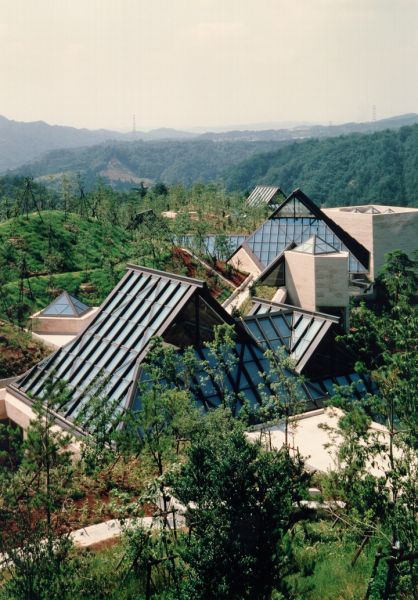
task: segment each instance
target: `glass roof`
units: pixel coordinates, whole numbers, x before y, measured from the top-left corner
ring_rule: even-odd
[[[194,280],[140,267],[130,267],[125,276],[109,296],[88,327],[78,337],[30,370],[16,382],[15,386],[30,397],[43,397],[46,381],[52,378],[67,383],[68,395],[59,412],[66,418],[73,419],[82,413],[84,426],[88,427],[93,397],[107,398],[116,414],[130,407],[132,402],[134,407],[140,407],[140,394],[137,390],[138,379],[143,371],[141,365],[146,355],[152,336],[165,336],[175,322],[180,328],[185,308],[200,305],[196,300],[207,301],[210,309],[223,321],[229,322],[230,318],[216,301],[212,300],[205,286]],[[263,353],[268,347],[274,350],[284,347],[290,356],[299,364],[306,360],[325,335],[329,320],[294,309],[254,315],[243,320],[246,332],[237,324],[237,341],[231,352],[232,361],[219,360],[202,341],[194,346],[199,370],[194,374],[192,390],[197,402],[206,409],[221,404],[226,393],[232,398],[237,412],[245,400],[251,405],[261,402],[264,382],[261,372],[268,372],[269,366]],[[327,385],[306,382],[303,386],[308,406],[317,406],[319,399],[327,393]],[[217,323],[209,314],[201,323]]]
[[[250,236],[244,242],[259,260],[263,268],[267,266],[292,243],[302,245],[315,236],[319,239],[318,246],[323,252],[325,247],[330,247],[334,251],[345,251],[349,253],[349,272],[360,273],[368,271],[355,257],[332,229],[328,226],[326,222],[311,212],[309,208],[305,206],[303,202],[297,198],[292,198],[280,208]]]
[[[88,311],[90,307],[66,292],[63,292],[56,298],[44,309],[40,313],[41,316],[52,316],[75,317],[81,316]]]
[[[276,206],[280,203],[279,199],[283,194],[279,187],[275,186],[261,185],[256,186],[247,199],[246,202],[249,206],[260,206],[264,204],[269,204],[272,200],[276,200]]]
[[[135,366],[140,355],[145,350],[151,338],[159,333],[161,329],[170,324],[177,312],[189,298],[197,286],[183,278],[171,278],[159,272],[130,269],[120,283],[109,296],[95,318],[83,333],[26,374],[17,385],[25,392],[32,395],[42,395],[44,381],[52,374],[67,384],[72,393],[69,401],[62,411],[65,417],[73,417],[80,409],[80,404],[85,403],[100,390],[120,406],[126,406],[135,376]]]
[[[305,253],[316,254],[324,254],[335,253],[339,251],[333,246],[320,238],[319,236],[313,235],[305,242],[293,249],[293,251]]]
[[[249,332],[259,343],[263,349],[277,351],[283,347],[291,358],[298,364],[304,356],[313,351],[328,330],[327,319],[313,315],[304,314],[296,310],[280,310],[276,312],[268,312],[261,307],[259,313],[243,318],[243,323]]]
[[[208,256],[212,256],[216,255],[217,251],[216,245],[218,236],[212,235],[206,236],[202,239],[199,239],[195,236],[187,235],[175,238],[175,243],[195,251],[197,250]],[[245,235],[225,235],[224,237],[226,242],[225,246],[227,247],[231,256],[239,246],[245,241],[246,237]]]

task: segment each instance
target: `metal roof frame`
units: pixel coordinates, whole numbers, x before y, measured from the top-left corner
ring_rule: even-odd
[[[305,219],[310,221],[310,225],[306,224],[304,229],[301,232],[301,236],[306,235],[310,237],[314,232],[311,231],[312,224],[316,222],[324,224],[336,238],[342,246],[340,251],[348,250],[351,261],[351,257],[358,262],[361,267],[367,271],[369,267],[370,254],[368,250],[339,226],[306,196],[300,189],[296,189],[289,195],[257,229],[239,246],[231,256],[230,259],[242,248],[247,252],[257,265],[262,271],[269,267],[272,261],[276,260],[279,254],[283,253],[283,248],[272,258],[264,263],[250,245],[259,243],[256,239],[257,234],[263,232],[268,223],[279,219],[283,219],[283,224],[285,239],[287,235],[287,219]],[[287,205],[294,200],[298,201],[307,209],[309,214],[287,214],[280,214]],[[265,242],[266,252],[271,253],[270,242],[271,232],[269,229],[269,243]],[[302,243],[295,240],[290,239],[291,235],[287,241],[287,245],[293,242],[297,244]],[[303,223],[298,223],[299,226],[303,227]]]

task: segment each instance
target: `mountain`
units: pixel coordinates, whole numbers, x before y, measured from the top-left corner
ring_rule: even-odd
[[[89,189],[94,186],[98,178],[118,189],[127,189],[142,182],[147,183],[158,181],[170,184],[180,182],[189,185],[199,181],[207,182],[219,178],[224,170],[255,154],[277,149],[284,142],[219,142],[199,139],[180,141],[176,140],[160,141],[108,142],[96,146],[73,149],[53,150],[40,159],[18,168],[15,173],[21,175],[31,174],[38,180],[47,185],[56,184],[60,186],[63,174],[72,175],[81,174],[85,187]]]
[[[349,123],[332,126],[315,125],[295,122],[258,123],[246,126],[236,126],[232,131],[225,128],[218,128],[211,132],[198,133],[167,128],[154,129],[146,132],[142,131],[127,133],[123,133],[105,129],[93,130],[48,124],[42,121],[34,122],[18,122],[0,116],[0,173],[17,168],[40,158],[47,152],[58,149],[81,148],[80,152],[84,153],[84,148],[111,141],[182,141],[199,140],[221,142],[286,142],[301,139],[331,137],[355,132],[366,133],[418,123],[418,115],[413,113],[376,121],[363,123]]]
[[[370,134],[354,134],[324,139],[317,139],[288,143],[277,150],[253,156],[225,171],[224,178],[227,188],[232,190],[249,191],[257,184],[265,184],[278,185],[287,192],[299,187],[315,201],[325,206],[348,205],[363,203],[373,203],[418,206],[418,124],[395,129],[390,129]]]
[[[289,128],[247,129],[238,128],[234,130],[216,132],[207,132],[200,135],[201,139],[210,139],[214,141],[284,141],[314,138],[334,137],[354,133],[370,133],[380,131],[387,129],[397,129],[403,126],[412,125],[418,123],[418,114],[414,113],[410,113],[376,121],[357,123],[346,123],[338,125],[319,125],[303,124]]]
[[[328,127],[315,125],[297,127],[292,129],[209,133],[198,136],[182,131],[162,129],[132,134],[120,134],[105,130],[94,131],[55,127],[44,124],[18,124],[28,137],[25,151],[38,152],[40,135],[31,137],[29,131],[40,131],[50,144],[54,134],[54,143],[75,144],[79,136],[83,136],[84,147],[55,149],[20,167],[14,172],[19,175],[31,174],[46,185],[60,187],[63,174],[74,175],[81,173],[86,189],[93,187],[99,178],[118,189],[128,189],[143,182],[147,185],[158,180],[169,184],[180,182],[189,185],[199,181],[208,181],[224,177],[230,189],[245,191],[260,182],[278,184],[285,190],[302,187],[319,201],[328,202],[330,191],[348,203],[353,202],[362,194],[377,201],[382,193],[387,203],[395,196],[398,202],[415,202],[415,192],[408,182],[414,180],[408,166],[417,150],[418,145],[404,148],[402,138],[405,124],[418,122],[418,114],[410,114],[368,123],[350,123]],[[96,135],[106,139],[113,134],[121,138],[92,145]],[[391,185],[382,181],[390,177]],[[387,140],[388,146],[383,144],[378,140]],[[360,150],[365,153],[360,160]],[[382,165],[386,173],[380,173]],[[9,160],[14,156],[10,150]]]
[[[195,134],[166,128],[158,129],[147,132],[123,133],[104,129],[94,130],[47,124],[43,121],[31,122],[19,122],[0,116],[0,172],[15,168],[25,163],[38,158],[45,153],[54,149],[70,148],[96,145],[109,140],[140,140],[187,139],[195,136]]]

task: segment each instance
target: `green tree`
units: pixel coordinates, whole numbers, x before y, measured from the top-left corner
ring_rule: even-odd
[[[191,599],[270,599],[273,587],[287,592],[283,578],[293,570],[294,564],[288,543],[287,534],[292,524],[294,505],[302,496],[305,483],[300,460],[291,460],[288,451],[264,451],[260,445],[247,440],[239,420],[232,419],[229,411],[221,408],[206,416],[197,432],[187,453],[187,461],[171,480],[174,495],[188,508],[188,523],[191,530],[181,553],[185,566],[184,596]]]
[[[28,429],[26,438],[18,451],[19,465],[16,470],[0,468],[0,490],[2,531],[0,538],[0,554],[7,557],[5,564],[10,576],[3,584],[1,592],[3,598],[36,600],[64,598],[71,587],[72,561],[70,555],[72,545],[69,535],[65,507],[70,495],[74,466],[69,448],[71,437],[55,427],[54,409],[66,399],[62,389],[47,383],[45,387],[45,401],[37,400],[32,404],[35,416]]]
[[[380,280],[384,287],[385,301],[374,308],[361,307],[353,316],[354,331],[346,338],[355,351],[361,348],[362,361],[358,366],[377,386],[376,393],[364,395],[361,401],[353,401],[352,390],[342,391],[332,401],[348,413],[340,420],[339,432],[343,439],[338,452],[342,468],[333,474],[331,483],[335,496],[346,503],[345,517],[350,526],[366,539],[373,535],[381,542],[368,591],[369,597],[387,599],[416,597],[418,577],[416,540],[418,536],[417,519],[417,495],[418,463],[416,453],[418,446],[416,391],[418,387],[418,313],[416,298],[417,265],[397,250],[389,255]],[[386,426],[386,434],[370,430],[371,417]]]

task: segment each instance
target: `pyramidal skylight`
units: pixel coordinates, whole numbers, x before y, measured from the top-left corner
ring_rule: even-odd
[[[320,237],[316,235],[312,235],[310,238],[292,250],[298,252],[314,254],[324,254],[340,252],[335,247],[328,243]]]
[[[41,311],[40,315],[45,317],[49,316],[51,317],[55,316],[68,317],[80,317],[91,308],[65,291],[55,298],[51,304]]]

